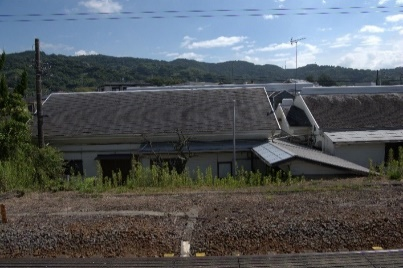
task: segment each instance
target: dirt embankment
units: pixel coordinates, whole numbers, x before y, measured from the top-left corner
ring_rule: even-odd
[[[165,253],[180,254],[180,240],[190,240],[192,254],[204,251],[207,255],[258,254],[276,253],[369,250],[374,246],[380,246],[386,249],[403,248],[403,183],[377,182],[366,183],[350,181],[356,186],[340,187],[340,182],[323,182],[323,184],[293,186],[294,192],[288,188],[280,189],[268,188],[248,189],[233,191],[192,191],[163,194],[109,194],[85,195],[70,192],[52,193],[30,193],[21,197],[9,196],[0,200],[6,207],[8,223],[0,225],[0,257],[77,257],[100,256],[108,257],[161,256]],[[347,186],[349,180],[342,183]]]

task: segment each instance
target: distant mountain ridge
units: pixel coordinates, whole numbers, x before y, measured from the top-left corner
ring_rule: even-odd
[[[243,61],[231,61],[220,63],[207,63],[184,59],[177,59],[169,62],[165,61],[139,58],[106,56],[104,55],[70,56],[41,53],[41,60],[43,64],[43,88],[49,92],[64,91],[71,91],[94,90],[102,84],[114,82],[127,82],[141,84],[164,85],[170,85],[191,82],[222,83],[265,83],[282,82],[295,78],[295,69],[284,69],[274,65],[257,65]],[[315,81],[322,75],[329,77],[339,85],[356,85],[362,83],[377,82],[377,71],[371,70],[362,70],[333,66],[321,66],[314,64],[303,66],[297,69],[297,79],[307,79]],[[34,51],[6,54],[6,62],[3,72],[6,76],[8,85],[13,88],[16,84],[20,75],[24,69],[28,72],[29,88],[31,92],[35,89]],[[399,67],[394,69],[383,69],[378,73],[383,84],[401,84],[403,68]]]

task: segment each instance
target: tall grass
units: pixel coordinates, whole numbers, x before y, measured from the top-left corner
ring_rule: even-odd
[[[245,170],[242,168],[238,169],[235,176],[229,174],[223,178],[219,178],[213,174],[212,168],[209,167],[204,170],[198,168],[192,171],[186,170],[180,174],[174,170],[170,170],[167,165],[161,167],[154,165],[150,167],[145,167],[140,163],[133,160],[131,169],[127,177],[123,178],[121,172],[113,173],[111,178],[104,177],[102,173],[102,168],[98,162],[96,176],[87,178],[80,175],[68,177],[68,179],[61,176],[55,178],[57,162],[42,161],[42,167],[38,167],[38,162],[34,158],[28,159],[22,154],[12,160],[0,161],[0,192],[18,189],[19,190],[25,190],[76,191],[84,193],[95,193],[113,190],[118,191],[142,190],[147,189],[165,189],[172,190],[180,188],[230,188],[253,187],[273,185],[292,185],[300,182],[305,178],[295,177],[289,172],[276,171],[272,170],[269,174],[262,174],[259,170],[255,172]],[[393,156],[393,151],[389,152],[388,161],[375,168],[372,164],[370,176],[378,176],[394,180],[403,180],[403,147],[399,147],[399,152],[397,160]],[[38,155],[45,155],[45,159],[54,158],[54,151],[45,150]]]
[[[256,172],[246,171],[242,168],[238,170],[235,177],[229,174],[223,178],[219,178],[213,175],[212,168],[208,166],[204,171],[199,168],[191,172],[186,169],[180,175],[175,169],[171,169],[166,165],[161,167],[154,165],[150,167],[145,167],[140,163],[134,160],[128,176],[124,181],[120,172],[113,173],[111,178],[103,177],[102,168],[98,167],[98,173],[96,177],[85,178],[81,176],[74,176],[69,178],[69,180],[53,180],[48,183],[47,189],[52,191],[65,190],[72,190],[84,193],[95,193],[107,191],[119,191],[117,192],[136,190],[144,191],[186,189],[211,188],[228,189],[235,188],[285,184],[283,185],[289,185],[302,179],[292,177],[290,173],[286,173],[279,171],[272,173],[275,175],[264,175],[258,171]]]
[[[381,177],[385,177],[391,180],[403,180],[403,147],[399,146],[398,151],[397,158],[394,157],[394,151],[391,149],[389,150],[387,160],[385,164],[384,162],[377,166],[373,166],[372,160],[370,163],[370,176],[373,177],[378,175]]]

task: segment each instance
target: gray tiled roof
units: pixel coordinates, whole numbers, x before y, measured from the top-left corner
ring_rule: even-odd
[[[403,93],[387,93],[385,94],[346,94],[324,95],[304,95],[303,98],[319,126],[321,128],[325,130],[365,130],[388,129],[403,129]]]
[[[68,137],[93,136],[143,134],[150,134],[173,133],[178,129],[185,133],[219,133],[232,131],[233,113],[233,100],[236,99],[236,123],[238,132],[244,131],[275,130],[279,129],[274,116],[270,111],[271,107],[264,88],[238,88],[237,89],[197,90],[128,91],[118,92],[68,93],[51,94],[43,105],[44,125],[44,132],[46,136],[53,137],[57,136]]]
[[[326,154],[314,149],[305,147],[287,142],[279,140],[275,140],[253,148],[253,151],[258,154],[260,158],[261,158],[270,165],[274,165],[288,161],[293,159],[298,158],[343,169],[349,170],[354,174],[368,174],[370,170],[366,168],[346,160],[330,155]]]

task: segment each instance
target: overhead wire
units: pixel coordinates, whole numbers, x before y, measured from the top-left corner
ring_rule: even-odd
[[[33,22],[74,21],[79,21],[83,20],[92,21],[100,20],[143,19],[164,19],[175,18],[179,19],[194,18],[203,18],[226,17],[230,18],[237,17],[262,17],[267,15],[278,16],[287,16],[294,15],[298,16],[315,15],[329,15],[333,14],[338,15],[381,13],[403,13],[403,5],[397,5],[395,6],[377,6],[369,7],[361,6],[339,7],[319,8],[313,7],[291,8],[279,8],[263,9],[255,8],[233,9],[219,9],[205,10],[201,9],[187,10],[172,10],[156,11],[150,10],[138,11],[102,12],[50,13],[6,14],[0,13],[0,22]]]

